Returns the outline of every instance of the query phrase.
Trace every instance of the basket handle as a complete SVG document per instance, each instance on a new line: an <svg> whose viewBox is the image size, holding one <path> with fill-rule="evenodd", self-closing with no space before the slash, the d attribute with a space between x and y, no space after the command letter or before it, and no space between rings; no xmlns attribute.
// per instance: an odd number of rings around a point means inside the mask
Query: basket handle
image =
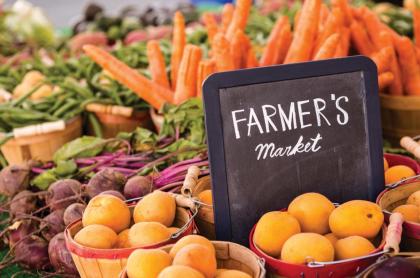
<svg viewBox="0 0 420 278"><path fill-rule="evenodd" d="M191 198L186 197L182 195L173 193L172 196L174 196L177 206L178 206L190 209L191 210L193 210L197 208L197 205L193 199Z"/></svg>
<svg viewBox="0 0 420 278"><path fill-rule="evenodd" d="M198 213L198 207L196 206L193 214L189 219L178 231L171 235L171 239L176 239L185 232L191 223L193 223L194 219ZM179 194L178 196L180 196Z"/></svg>
<svg viewBox="0 0 420 278"><path fill-rule="evenodd" d="M389 223L385 238L385 243L384 250L388 251L389 252L393 251L394 253L398 253L399 251L399 245L401 241L402 231L402 225L404 220L402 214L400 213L392 213L390 217L390 223Z"/></svg>
<svg viewBox="0 0 420 278"><path fill-rule="evenodd" d="M128 107L116 105L106 105L98 103L91 103L86 105L85 109L89 112L101 113L115 115L126 117L128 118L132 116L133 112L133 108L132 107Z"/></svg>
<svg viewBox="0 0 420 278"><path fill-rule="evenodd" d="M49 133L51 132L64 130L65 128L65 124L64 120L58 120L60 121L48 122L40 124L32 125L27 126L13 129L13 136L16 138L24 137L28 136L32 136Z"/></svg>
<svg viewBox="0 0 420 278"><path fill-rule="evenodd" d="M403 136L400 141L400 145L406 150L411 153L418 159L420 159L420 144L412 138L407 136Z"/></svg>
<svg viewBox="0 0 420 278"><path fill-rule="evenodd" d="M190 197L192 196L193 189L196 185L198 181L198 178L200 174L200 169L196 166L190 166L185 177L181 190L181 193L183 196Z"/></svg>

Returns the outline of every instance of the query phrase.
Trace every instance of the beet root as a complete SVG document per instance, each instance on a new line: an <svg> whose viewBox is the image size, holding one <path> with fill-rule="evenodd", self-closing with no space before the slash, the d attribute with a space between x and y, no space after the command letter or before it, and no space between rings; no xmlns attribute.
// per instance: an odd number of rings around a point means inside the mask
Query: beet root
<svg viewBox="0 0 420 278"><path fill-rule="evenodd" d="M70 253L66 246L64 233L61 232L54 236L50 241L48 247L48 252L50 261L53 267L56 271L60 273L73 274L78 274L77 269L74 263Z"/></svg>
<svg viewBox="0 0 420 278"><path fill-rule="evenodd" d="M31 192L27 190L25 190L16 194L11 201L9 206L10 208L10 214L13 216L17 216L31 213L32 212L37 208L36 204L37 200L36 196Z"/></svg>
<svg viewBox="0 0 420 278"><path fill-rule="evenodd" d="M59 180L50 185L48 189L48 193L46 200L47 205L53 210L65 209L66 208L73 203L80 197L81 191L82 186L79 181L71 179L62 179L64 180Z"/></svg>
<svg viewBox="0 0 420 278"><path fill-rule="evenodd" d="M27 165L12 165L4 168L0 173L0 194L2 194L11 197L15 195L19 192L24 190L28 188L29 184L30 174L30 167Z"/></svg>
<svg viewBox="0 0 420 278"><path fill-rule="evenodd" d="M121 191L126 181L125 176L119 172L108 168L105 168L94 175L90 180L86 186L86 191L89 197L92 198L101 193L105 191L114 190Z"/></svg>
<svg viewBox="0 0 420 278"><path fill-rule="evenodd" d="M33 269L42 270L47 269L50 265L48 254L48 244L45 240L40 237L36 236L31 236L24 239L15 245L14 252L15 257L15 261L29 268Z"/></svg>
<svg viewBox="0 0 420 278"><path fill-rule="evenodd" d="M84 211L86 207L84 204L76 203L74 203L65 209L63 219L65 226L66 226L72 223L77 220L81 219Z"/></svg>
<svg viewBox="0 0 420 278"><path fill-rule="evenodd" d="M64 231L65 227L63 218L64 214L64 210L55 210L50 213L50 214L43 218L43 222L41 223L40 227L42 230L42 235L46 240L50 240L57 234Z"/></svg>
<svg viewBox="0 0 420 278"><path fill-rule="evenodd" d="M11 225L10 225L8 229L8 233L9 247L11 248L18 242L26 237L28 237L31 233L35 232L36 228L37 228L33 221L29 220L19 220L21 221L16 221Z"/></svg>
<svg viewBox="0 0 420 278"><path fill-rule="evenodd" d="M153 191L153 186L152 179L148 176L134 176L128 180L124 187L124 196L128 199L136 198L145 196Z"/></svg>
<svg viewBox="0 0 420 278"><path fill-rule="evenodd" d="M126 200L126 199L122 193L118 191L112 190L107 190L109 191L105 191L99 194L100 195L111 195L116 197L124 201Z"/></svg>

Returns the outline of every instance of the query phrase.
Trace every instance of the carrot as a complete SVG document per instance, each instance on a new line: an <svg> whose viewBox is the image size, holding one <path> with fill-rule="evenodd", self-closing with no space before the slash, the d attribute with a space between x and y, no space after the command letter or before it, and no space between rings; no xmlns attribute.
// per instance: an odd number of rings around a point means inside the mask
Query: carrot
<svg viewBox="0 0 420 278"><path fill-rule="evenodd" d="M378 80L379 90L382 91L387 87L389 87L392 83L394 80L394 75L390 72L383 72L385 73L381 73L378 77Z"/></svg>
<svg viewBox="0 0 420 278"><path fill-rule="evenodd" d="M285 59L285 63L289 63L298 62L308 61L311 57L314 42L318 27L319 18L320 14L321 0L306 0L303 5L300 19L298 24L295 30L294 36Z"/></svg>
<svg viewBox="0 0 420 278"><path fill-rule="evenodd" d="M212 54L216 61L217 69L217 71L225 71L234 70L235 68L235 63L232 56L231 55L230 49L230 44L226 37L221 33L218 33L214 38L212 46Z"/></svg>
<svg viewBox="0 0 420 278"><path fill-rule="evenodd" d="M329 9L325 3L323 3L321 4L320 17L318 31L323 29L328 18L330 13Z"/></svg>
<svg viewBox="0 0 420 278"><path fill-rule="evenodd" d="M203 61L200 61L198 68L197 79L197 97L202 98L202 85L206 78L210 75L216 72L216 64L214 60L207 60Z"/></svg>
<svg viewBox="0 0 420 278"><path fill-rule="evenodd" d="M348 56L350 47L350 29L346 27L342 27L341 31L340 42L336 50L334 57L338 58L340 57L344 57Z"/></svg>
<svg viewBox="0 0 420 278"><path fill-rule="evenodd" d="M303 10L299 9L301 10L297 10L294 16L293 21L294 29L296 29L296 26L297 28L301 15L301 11Z"/></svg>
<svg viewBox="0 0 420 278"><path fill-rule="evenodd" d="M254 50L251 46L247 54L246 61L246 68L254 68L258 67L259 64Z"/></svg>
<svg viewBox="0 0 420 278"><path fill-rule="evenodd" d="M215 35L218 31L218 28L215 16L214 15L214 14L208 12L204 12L206 13L203 13L202 18L203 22L206 27L209 41L210 45Z"/></svg>
<svg viewBox="0 0 420 278"><path fill-rule="evenodd" d="M350 27L351 35L351 40L355 48L360 54L368 56L369 55L374 52L374 46L369 37L366 31L362 25L357 21L353 21L353 22Z"/></svg>
<svg viewBox="0 0 420 278"><path fill-rule="evenodd" d="M89 57L105 70L112 74L112 75L116 80L130 89L156 109L160 109L165 102L172 102L172 91L153 82L145 77L116 58L106 51L93 45L84 45L83 49L87 56Z"/></svg>
<svg viewBox="0 0 420 278"><path fill-rule="evenodd" d="M416 46L419 47L420 47L420 6L419 8L416 4L415 7L413 11L412 10L413 16L413 29L415 41Z"/></svg>
<svg viewBox="0 0 420 278"><path fill-rule="evenodd" d="M232 20L233 14L235 9L233 4L231 3L227 3L223 6L222 13L221 31L225 34Z"/></svg>
<svg viewBox="0 0 420 278"><path fill-rule="evenodd" d="M340 42L340 37L339 33L335 33L328 37L315 55L313 60L319 60L333 58L336 52L336 50Z"/></svg>
<svg viewBox="0 0 420 278"><path fill-rule="evenodd" d="M185 46L183 56L179 68L177 80L177 84L174 96L174 100L175 104L179 104L197 95L197 80L198 68L202 55L202 51L200 47L193 45L189 44Z"/></svg>
<svg viewBox="0 0 420 278"><path fill-rule="evenodd" d="M329 15L324 27L319 34L316 39L315 44L313 51L313 54L317 53L322 45L326 42L324 41L333 34L337 32L339 32L340 29L343 24L343 16L342 12L338 9L334 9Z"/></svg>
<svg viewBox="0 0 420 278"><path fill-rule="evenodd" d="M239 69L243 67L244 56L246 53L245 54L246 49L244 47L244 33L243 31L238 29L232 39L230 45L230 53L232 57L234 64L235 69Z"/></svg>
<svg viewBox="0 0 420 278"><path fill-rule="evenodd" d="M345 26L349 27L351 24L353 20L353 14L350 6L348 0L333 0L331 1L332 7L340 8L339 9L343 12L344 22Z"/></svg>
<svg viewBox="0 0 420 278"><path fill-rule="evenodd" d="M401 37L395 45L398 54L399 60L399 64L401 68L402 75L404 83L405 92L409 95L420 95L420 68L417 62L416 57L415 48L411 41L408 37Z"/></svg>
<svg viewBox="0 0 420 278"><path fill-rule="evenodd" d="M392 34L387 31L381 31L380 33L381 41L383 41L380 43L387 47L389 47L393 50L391 54L390 69L394 76L394 80L389 89L389 93L393 95L402 95L403 93L403 84L400 67L398 63L398 61L395 50L392 37Z"/></svg>
<svg viewBox="0 0 420 278"><path fill-rule="evenodd" d="M376 65L378 70L378 74L380 74L390 70L391 61L394 49L391 47L386 47L371 55L370 58L374 61Z"/></svg>
<svg viewBox="0 0 420 278"><path fill-rule="evenodd" d="M184 17L181 12L177 11L174 16L174 22L172 44L171 67L171 80L172 88L175 89L177 80L179 65L181 61L183 55L183 51L186 43L185 22Z"/></svg>
<svg viewBox="0 0 420 278"><path fill-rule="evenodd" d="M166 71L166 67L164 57L160 48L159 42L155 40L151 40L147 42L147 56L149 63L149 70L151 74L152 79L154 82L167 88L170 88L168 77Z"/></svg>
<svg viewBox="0 0 420 278"><path fill-rule="evenodd" d="M226 32L226 38L231 39L234 35L237 29L244 31L246 26L250 11L252 4L252 0L237 0L236 3L236 8L235 8L231 22Z"/></svg>
<svg viewBox="0 0 420 278"><path fill-rule="evenodd" d="M378 51L384 47L384 46L381 41L379 29L380 31L382 28L382 24L379 19L377 15L372 11L366 8L367 9L363 9L362 18L364 25L369 36L376 50Z"/></svg>
<svg viewBox="0 0 420 278"><path fill-rule="evenodd" d="M420 48L416 47L416 53L417 61L420 65Z"/></svg>
<svg viewBox="0 0 420 278"><path fill-rule="evenodd" d="M281 41L281 36L284 28L287 28L286 24L289 24L287 16L280 16L277 20L275 25L271 31L262 55L260 62L260 66L267 66L277 64L279 60L284 59L284 57L279 57L280 53L280 47L285 43ZM288 26L289 30L290 30L290 25Z"/></svg>

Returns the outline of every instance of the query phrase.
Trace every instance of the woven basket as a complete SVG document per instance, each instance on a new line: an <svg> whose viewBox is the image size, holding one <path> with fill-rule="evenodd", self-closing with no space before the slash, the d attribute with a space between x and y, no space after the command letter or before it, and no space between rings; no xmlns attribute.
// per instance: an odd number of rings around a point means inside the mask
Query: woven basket
<svg viewBox="0 0 420 278"><path fill-rule="evenodd" d="M226 269L230 269L239 270L249 274L253 278L262 278L266 277L266 274L264 266L264 261L260 258L255 255L252 251L245 247L235 243L230 242L218 241L212 241L213 244L216 250L217 265L218 269L222 268ZM173 245L169 245L161 248L163 251L169 252ZM121 273L120 278L128 278L125 270Z"/></svg>
<svg viewBox="0 0 420 278"><path fill-rule="evenodd" d="M74 241L75 234L83 228L81 220L80 220L71 224L66 228L65 233L66 245L72 256L80 276L83 278L113 278L118 277L121 272L125 267L128 256L135 250L140 248L107 249L98 249L82 246ZM173 226L185 229L180 233L165 241L151 246L141 247L143 249L158 248L175 242L184 236L192 234L194 230L194 221L192 215L185 209L178 206Z"/></svg>

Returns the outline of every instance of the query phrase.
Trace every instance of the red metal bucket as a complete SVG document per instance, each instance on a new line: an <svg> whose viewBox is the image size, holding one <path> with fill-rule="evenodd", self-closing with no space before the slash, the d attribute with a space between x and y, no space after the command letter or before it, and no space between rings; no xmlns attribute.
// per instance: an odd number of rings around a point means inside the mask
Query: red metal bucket
<svg viewBox="0 0 420 278"><path fill-rule="evenodd" d="M398 165L404 165L409 167L414 170L416 174L420 174L420 166L417 162L417 161L407 156L400 155L394 154L390 154L386 153L385 152L384 157L387 161L390 167Z"/></svg>

